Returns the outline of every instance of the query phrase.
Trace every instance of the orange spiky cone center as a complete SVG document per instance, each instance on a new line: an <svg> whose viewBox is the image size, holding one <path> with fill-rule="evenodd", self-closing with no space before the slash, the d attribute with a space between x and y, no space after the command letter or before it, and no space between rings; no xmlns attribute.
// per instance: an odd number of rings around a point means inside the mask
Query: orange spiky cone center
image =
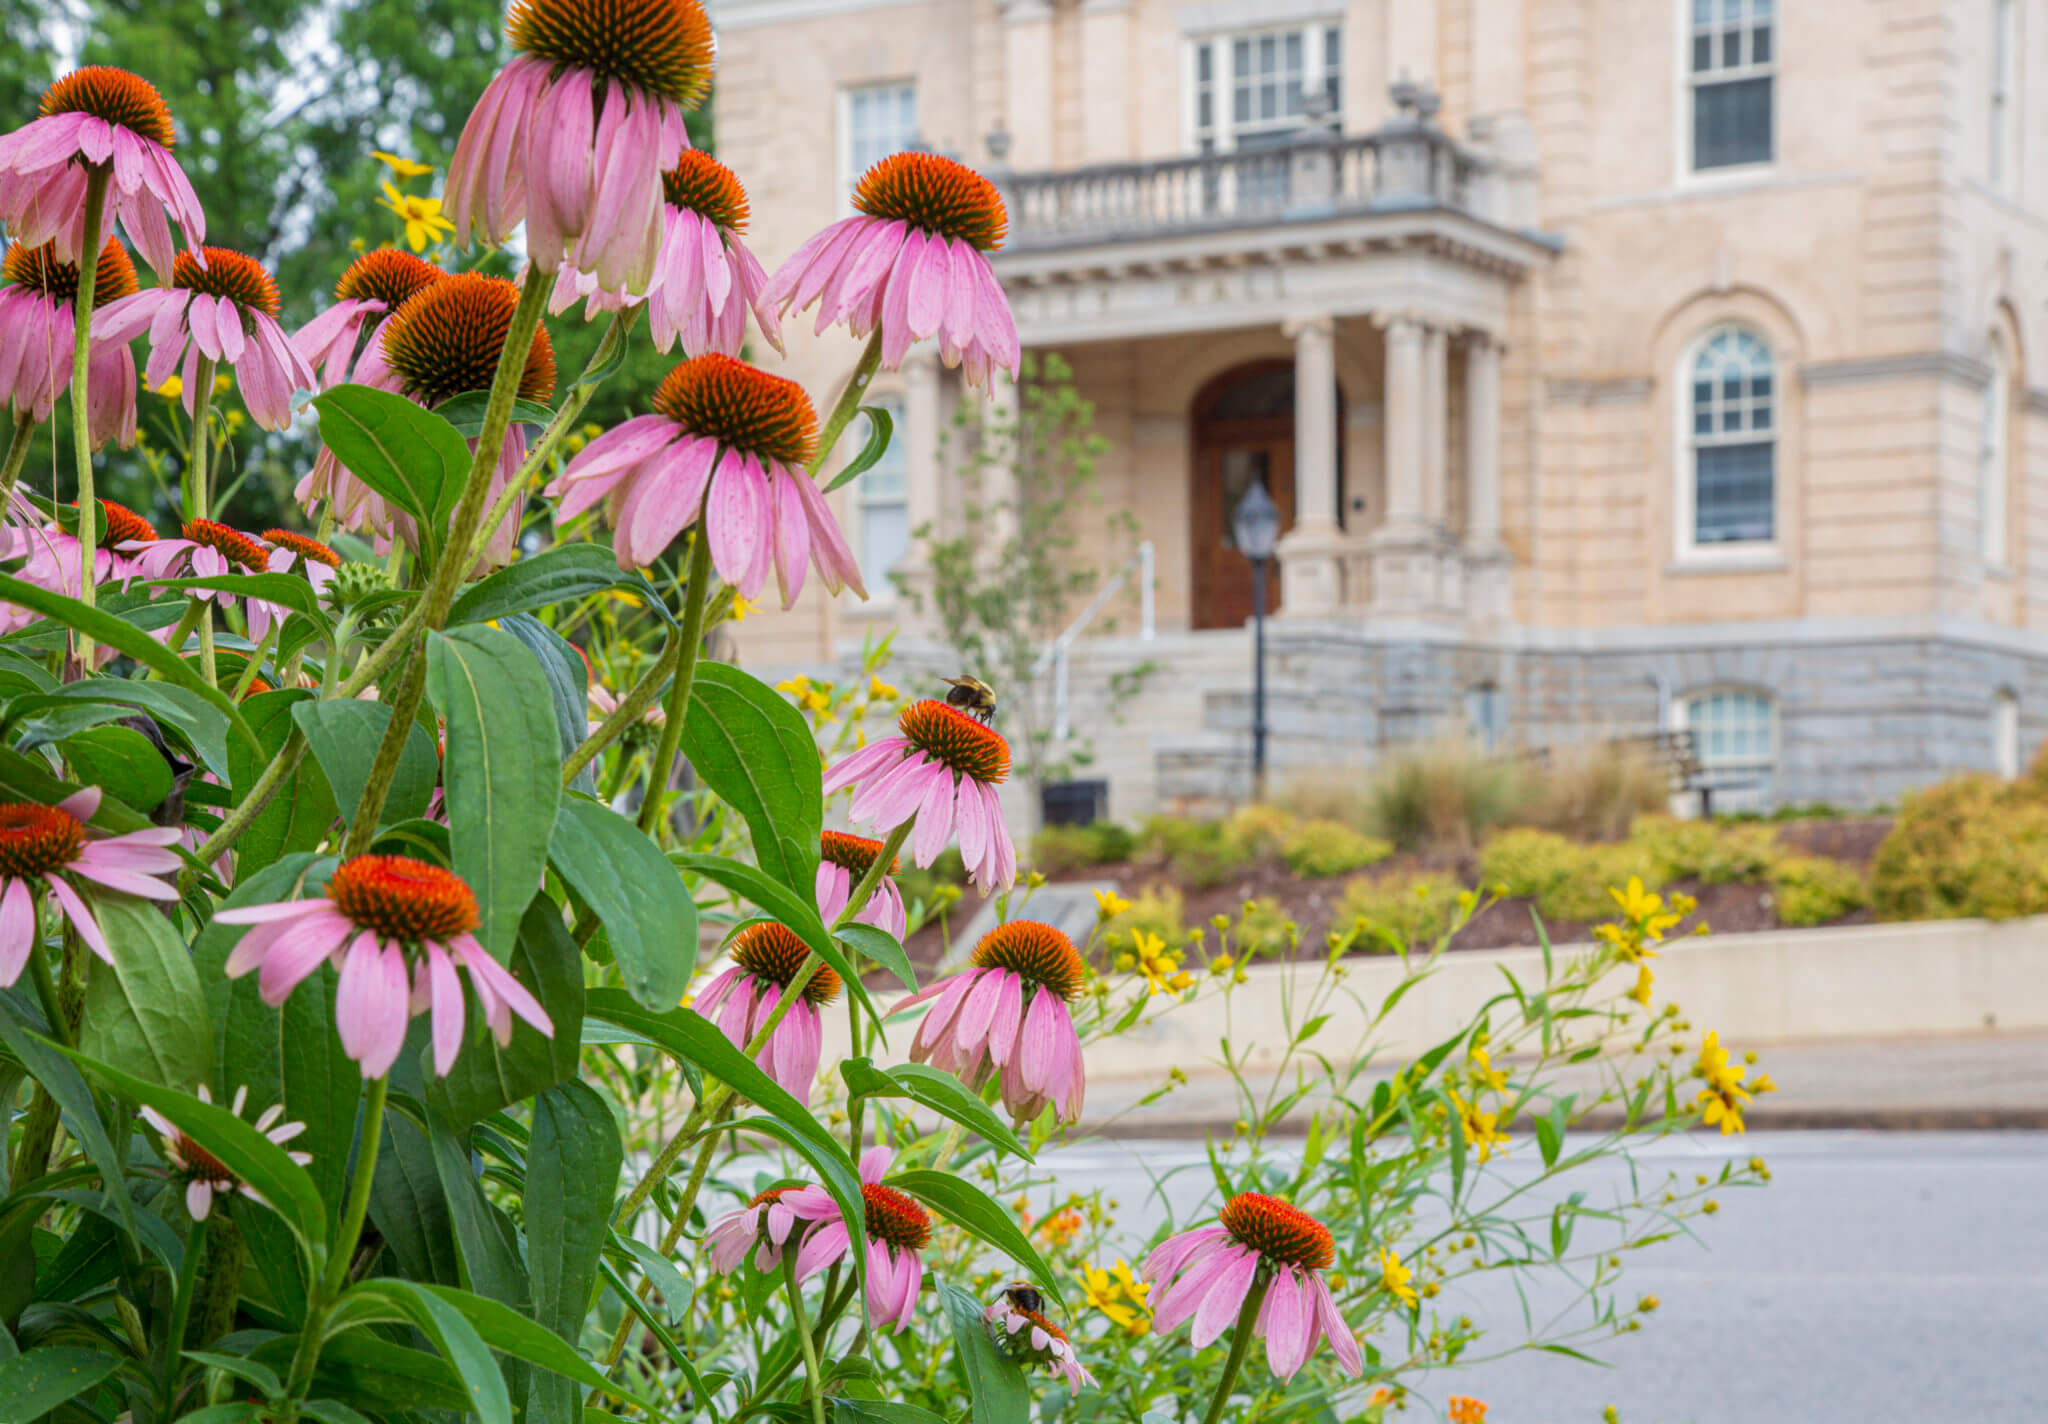
<svg viewBox="0 0 2048 1424"><path fill-rule="evenodd" d="M1007 212L999 192L985 177L949 158L923 152L903 152L884 158L867 170L857 185L852 204L863 213L963 241L984 252L999 248L1007 229Z"/></svg>
<svg viewBox="0 0 2048 1424"><path fill-rule="evenodd" d="M492 383L520 295L518 287L506 279L465 272L443 278L420 289L390 316L383 328L383 350L388 364L405 382L407 394L431 408L461 393L487 389ZM517 390L519 397L546 402L553 396L556 370L551 343L544 329L538 329Z"/></svg>
<svg viewBox="0 0 2048 1424"><path fill-rule="evenodd" d="M865 875L883 848L883 841L835 831L824 831L821 836L821 859L846 870L856 882ZM893 875L900 873L900 857L893 860L886 874Z"/></svg>
<svg viewBox="0 0 2048 1424"><path fill-rule="evenodd" d="M328 897L348 918L390 940L444 942L475 930L481 920L475 895L462 878L441 867L404 856L361 855L340 865L329 882Z"/></svg>
<svg viewBox="0 0 2048 1424"><path fill-rule="evenodd" d="M188 1178L205 1181L217 1187L232 1186L237 1180L232 1171L214 1155L185 1134L179 1132L174 1140L176 1152L184 1163L182 1175Z"/></svg>
<svg viewBox="0 0 2048 1424"><path fill-rule="evenodd" d="M158 541L159 536L154 527L143 517L124 506L110 500L100 500L104 527L101 541L103 545L116 546L126 543L145 543Z"/></svg>
<svg viewBox="0 0 2048 1424"><path fill-rule="evenodd" d="M0 280L37 290L56 304L71 304L76 300L80 274L79 264L57 260L53 242L34 248L10 242L4 258L0 258ZM109 238L96 265L94 303L96 308L137 293L140 285L131 258L116 238Z"/></svg>
<svg viewBox="0 0 2048 1424"><path fill-rule="evenodd" d="M729 234L743 232L749 217L749 205L745 191L730 168L702 151L690 149L684 151L677 165L662 175L665 200L671 206L696 212Z"/></svg>
<svg viewBox="0 0 2048 1424"><path fill-rule="evenodd" d="M84 113L124 128L169 150L176 143L172 118L159 92L151 84L129 71L107 66L89 66L69 73L50 86L41 99L40 112L44 117L69 112Z"/></svg>
<svg viewBox="0 0 2048 1424"><path fill-rule="evenodd" d="M207 264L203 269L189 250L180 250L174 259L171 286L216 297L226 297L241 307L261 311L274 319L282 312L279 292L273 279L261 263L246 255L226 248L208 246L203 249Z"/></svg>
<svg viewBox="0 0 2048 1424"><path fill-rule="evenodd" d="M77 857L85 842L85 825L61 808L35 803L0 803L0 876L9 879L32 879L59 869Z"/></svg>
<svg viewBox="0 0 2048 1424"><path fill-rule="evenodd" d="M304 534L279 528L264 530L261 538L269 544L286 549L306 560L338 568L342 561L338 553L327 545Z"/></svg>
<svg viewBox="0 0 2048 1424"><path fill-rule="evenodd" d="M195 519L184 522L182 532L185 539L215 550L230 561L252 572L263 572L268 568L268 554L263 545L252 536L212 520Z"/></svg>
<svg viewBox="0 0 2048 1424"><path fill-rule="evenodd" d="M663 380L652 401L653 407L693 434L712 438L736 451L794 466L807 463L816 451L817 418L809 396L797 383L768 373L720 353L707 353L679 363Z"/></svg>
<svg viewBox="0 0 2048 1424"><path fill-rule="evenodd" d="M1051 925L1030 919L1004 922L985 934L972 952L971 961L976 967L1014 972L1029 984L1040 986L1069 1001L1079 992L1086 978L1086 964L1068 936Z"/></svg>
<svg viewBox="0 0 2048 1424"><path fill-rule="evenodd" d="M394 311L409 298L446 275L437 265L401 249L381 248L366 253L350 264L335 285L336 300L374 300L384 302L387 311Z"/></svg>
<svg viewBox="0 0 2048 1424"><path fill-rule="evenodd" d="M1220 1214L1221 1222L1238 1242L1271 1261L1310 1270L1326 1270L1334 1260L1334 1239L1321 1222L1281 1198L1248 1192L1230 1199Z"/></svg>
<svg viewBox="0 0 2048 1424"><path fill-rule="evenodd" d="M912 744L959 773L986 784L999 784L1007 778L1010 768L1010 749L1001 734L961 711L935 699L922 699L903 708L899 715L899 729Z"/></svg>
<svg viewBox="0 0 2048 1424"><path fill-rule="evenodd" d="M862 1188L866 1219L866 1233L872 1239L881 1241L899 1250L918 1251L928 1245L931 1234L931 1218L922 1206L903 1192L882 1184L866 1183Z"/></svg>
<svg viewBox="0 0 2048 1424"><path fill-rule="evenodd" d="M560 65L583 66L605 79L623 82L693 109L709 92L714 55L712 28L701 0L517 0L508 15L507 34L516 48Z"/></svg>
<svg viewBox="0 0 2048 1424"><path fill-rule="evenodd" d="M796 933L778 922L761 921L745 927L735 935L730 947L735 962L757 979L785 987L797 976L810 953L809 948ZM829 967L820 965L803 989L803 999L815 1006L827 1004L836 999L842 988L840 977Z"/></svg>

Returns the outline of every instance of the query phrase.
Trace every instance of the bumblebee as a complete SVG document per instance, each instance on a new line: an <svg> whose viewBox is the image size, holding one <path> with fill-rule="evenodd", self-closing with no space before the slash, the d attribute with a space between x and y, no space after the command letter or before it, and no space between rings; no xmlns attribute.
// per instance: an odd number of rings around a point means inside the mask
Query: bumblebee
<svg viewBox="0 0 2048 1424"><path fill-rule="evenodd" d="M997 701L994 689L984 682L971 676L964 675L957 678L943 678L950 688L945 698L947 704L971 715L985 725L991 725L996 715Z"/></svg>
<svg viewBox="0 0 2048 1424"><path fill-rule="evenodd" d="M1038 1288L1025 1280L1013 1280L1003 1287L998 1300L1028 1314L1044 1316L1044 1297Z"/></svg>

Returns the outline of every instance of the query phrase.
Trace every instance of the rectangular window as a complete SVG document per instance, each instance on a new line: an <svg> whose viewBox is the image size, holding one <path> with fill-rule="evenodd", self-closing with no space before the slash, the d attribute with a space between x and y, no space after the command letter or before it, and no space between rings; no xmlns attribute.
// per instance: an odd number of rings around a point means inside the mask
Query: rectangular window
<svg viewBox="0 0 2048 1424"><path fill-rule="evenodd" d="M916 146L920 142L916 87L910 81L854 87L842 92L840 136L840 185L844 201L849 199L856 182L873 164L890 155Z"/></svg>
<svg viewBox="0 0 2048 1424"><path fill-rule="evenodd" d="M902 400L887 395L870 402L890 414L895 435L879 461L859 476L854 486L858 509L859 559L863 580L871 595L887 596L893 591L887 575L903 562L909 550L911 531L907 493L907 461ZM857 450L866 442L865 428L857 440L847 441L847 448Z"/></svg>
<svg viewBox="0 0 2048 1424"><path fill-rule="evenodd" d="M1992 187L2009 195L2014 191L2019 163L2020 113L2016 82L2019 61L2018 0L1993 0L1993 30L1990 55L1987 178Z"/></svg>
<svg viewBox="0 0 2048 1424"><path fill-rule="evenodd" d="M1733 444L1702 445L1696 452L1695 542L1701 545L1752 541L1769 542L1774 536L1774 446L1771 440Z"/></svg>
<svg viewBox="0 0 2048 1424"><path fill-rule="evenodd" d="M1769 162L1774 158L1775 0L1692 0L1687 63L1692 108L1692 170L1698 171Z"/></svg>
<svg viewBox="0 0 2048 1424"><path fill-rule="evenodd" d="M1198 151L1211 152L1286 141L1304 125L1309 96L1319 91L1327 98L1331 115L1339 111L1342 95L1342 27L1333 24L1321 23L1203 37L1194 41L1194 93L1189 108L1191 138Z"/></svg>

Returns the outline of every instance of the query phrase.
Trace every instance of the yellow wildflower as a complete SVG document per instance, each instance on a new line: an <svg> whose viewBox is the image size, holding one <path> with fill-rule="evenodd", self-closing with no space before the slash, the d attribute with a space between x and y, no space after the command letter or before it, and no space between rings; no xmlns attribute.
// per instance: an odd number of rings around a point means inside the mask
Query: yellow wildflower
<svg viewBox="0 0 2048 1424"><path fill-rule="evenodd" d="M1486 1403L1473 1397L1460 1395L1452 1395L1447 1398L1449 1424L1483 1424L1488 1408Z"/></svg>
<svg viewBox="0 0 2048 1424"><path fill-rule="evenodd" d="M1071 1207L1052 1214L1035 1229L1055 1247L1067 1245L1080 1231L1085 1223L1081 1213Z"/></svg>
<svg viewBox="0 0 2048 1424"><path fill-rule="evenodd" d="M152 388L154 393L167 400L176 400L182 395L182 381L180 376L173 373L157 386Z"/></svg>
<svg viewBox="0 0 2048 1424"><path fill-rule="evenodd" d="M1481 1111L1475 1103L1469 1103L1454 1090L1450 1095L1459 1113L1463 1133L1468 1146L1477 1148L1481 1163L1489 1160L1497 1144L1504 1144L1510 1140L1507 1134L1498 1129L1498 1113Z"/></svg>
<svg viewBox="0 0 2048 1424"><path fill-rule="evenodd" d="M1152 1329L1146 1309L1150 1285L1136 1279L1127 1263L1119 1258L1109 1272L1093 1267L1084 1267L1080 1274L1088 1304L1098 1310L1116 1326L1133 1336L1143 1336Z"/></svg>
<svg viewBox="0 0 2048 1424"><path fill-rule="evenodd" d="M432 167L385 151L373 151L372 157L383 163L400 179L425 175L434 171Z"/></svg>
<svg viewBox="0 0 2048 1424"><path fill-rule="evenodd" d="M898 689L882 680L878 675L871 675L869 691L870 699L878 701L895 701L901 696Z"/></svg>
<svg viewBox="0 0 2048 1424"><path fill-rule="evenodd" d="M385 197L378 202L403 220L406 242L416 254L454 232L454 223L442 214L443 203L440 199L399 193L388 181L381 185Z"/></svg>
<svg viewBox="0 0 2048 1424"><path fill-rule="evenodd" d="M1396 1253L1391 1249L1382 1249L1379 1255L1382 1289L1406 1306L1413 1308L1418 1304L1417 1290L1410 1284L1413 1274L1412 1269L1404 1266Z"/></svg>
<svg viewBox="0 0 2048 1424"><path fill-rule="evenodd" d="M1647 966L1639 966L1636 983L1629 996L1646 1008L1650 1006L1651 992L1654 981L1652 973Z"/></svg>
<svg viewBox="0 0 2048 1424"><path fill-rule="evenodd" d="M1133 935L1136 965L1146 978L1151 994L1182 992L1193 984L1192 976L1183 970L1180 957L1156 934L1140 930Z"/></svg>
<svg viewBox="0 0 2048 1424"><path fill-rule="evenodd" d="M1641 1298L1638 1307L1639 1311L1645 1313L1655 1312L1661 1304L1660 1298L1654 1294L1647 1294Z"/></svg>
<svg viewBox="0 0 2048 1424"><path fill-rule="evenodd" d="M756 601L749 599L742 595L735 594L731 608L730 617L732 622L743 622L747 617L757 606Z"/></svg>
<svg viewBox="0 0 2048 1424"><path fill-rule="evenodd" d="M1128 911L1132 907L1132 902L1121 897L1114 889L1093 891L1098 908L1098 918L1103 921L1112 919Z"/></svg>
<svg viewBox="0 0 2048 1424"><path fill-rule="evenodd" d="M1506 1092L1508 1084L1505 1072L1492 1066L1488 1049L1476 1046L1469 1055L1469 1062L1472 1069L1475 1086L1491 1088L1494 1092Z"/></svg>

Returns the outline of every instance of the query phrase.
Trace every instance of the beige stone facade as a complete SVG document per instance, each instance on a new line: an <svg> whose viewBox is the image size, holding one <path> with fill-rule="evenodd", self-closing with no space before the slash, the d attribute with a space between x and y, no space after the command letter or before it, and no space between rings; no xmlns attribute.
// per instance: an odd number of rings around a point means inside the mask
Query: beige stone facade
<svg viewBox="0 0 2048 1424"><path fill-rule="evenodd" d="M1307 717L1298 752L1387 742L1400 648L1436 667L1409 736L1480 721L1521 740L1555 739L1579 723L1693 722L1777 796L1875 801L1949 765L2004 765L2048 723L2048 155L2048 8L2021 0L721 0L717 143L752 195L754 249L771 265L843 211L852 156L893 132L992 172L1012 204L1012 239L997 261L1027 346L1066 355L1111 444L1101 482L1157 550L1159 630L1187 649L1243 618L1194 532L1239 467L1288 487L1278 637L1359 654L1355 701ZM903 413L902 507L878 523L947 518L936 433L958 396L957 374L919 358L877 383ZM765 666L829 662L903 610L807 596L796 611L747 621L745 653ZM1256 372L1292 369L1292 402L1255 451L1219 412ZM814 339L802 320L785 365L826 404L857 349L841 332ZM1210 705L1187 729L1219 746L1239 735L1233 712ZM844 491L842 517L858 542L872 517Z"/></svg>

